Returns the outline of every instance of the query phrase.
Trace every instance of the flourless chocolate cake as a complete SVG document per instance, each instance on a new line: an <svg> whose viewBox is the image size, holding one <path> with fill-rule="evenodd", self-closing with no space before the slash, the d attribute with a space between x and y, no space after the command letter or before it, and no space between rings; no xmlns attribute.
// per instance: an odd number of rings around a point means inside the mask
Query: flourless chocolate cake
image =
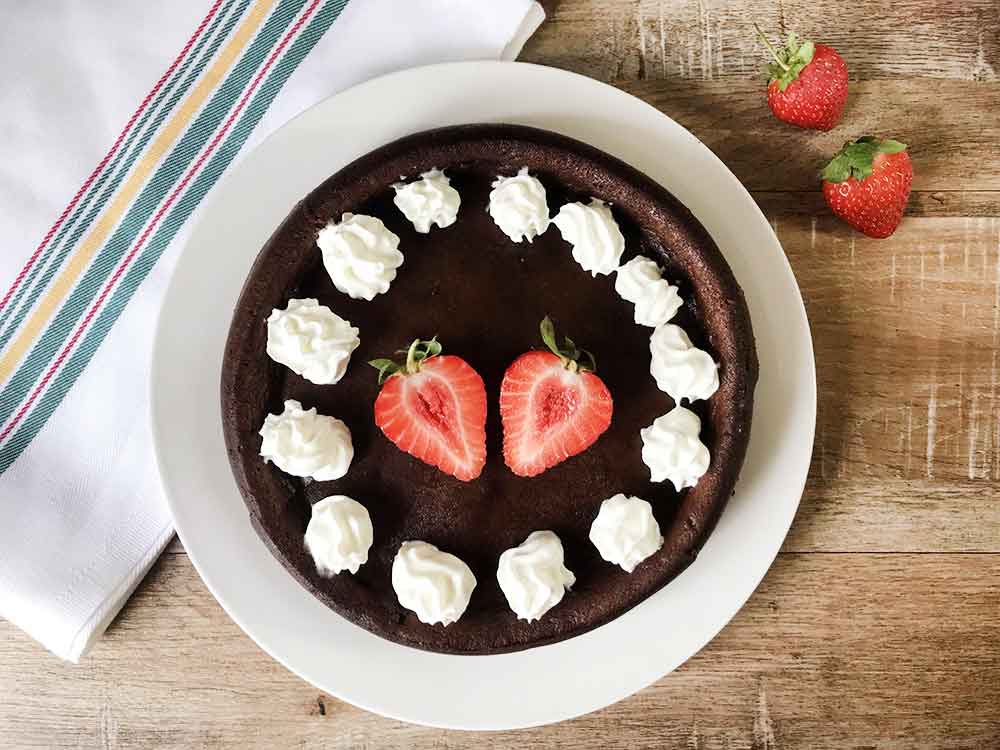
<svg viewBox="0 0 1000 750"><path fill-rule="evenodd" d="M375 634L416 648L459 654L489 654L538 646L571 637L614 619L667 584L694 560L732 495L749 440L757 362L750 319L740 286L710 236L686 208L658 184L626 164L583 143L545 131L514 125L467 125L418 133L381 147L340 170L298 203L259 253L236 307L224 357L221 384L222 420L232 468L255 528L272 553L303 586L336 612ZM676 491L671 481L653 482L643 458L640 431L675 405L650 374L650 328L634 323L632 306L615 292L614 275L591 276L573 258L570 245L553 226L530 242L513 243L487 214L491 186L498 175L515 175L523 166L544 185L553 215L564 203L598 198L609 203L626 242L622 263L639 254L654 260L685 302L672 321L718 363L719 388L712 397L685 405L701 417L701 438L712 459L696 486ZM541 346L538 323L546 316L596 358L596 370L615 402L610 427L586 450L533 477L518 476L505 464L498 397L505 370L520 354ZM464 482L398 449L373 421L379 373L366 363L433 336L482 375L487 395L486 464L478 478ZM361 331L344 378L334 385L315 385L267 357L267 317L291 298L315 298ZM262 458L260 427L268 413L280 413L287 398L344 421L353 438L354 458L344 478L322 482L290 476ZM374 215L399 237L405 259L388 291L368 301L340 293L325 270L316 240L319 230L345 213ZM467 609L456 623L428 625L399 603L390 578L395 554L406 540L427 541L465 561L478 580ZM517 619L497 582L498 558L535 530L557 533L576 581L561 601L534 622ZM303 542L312 504L329 495L349 495L367 508L375 535L366 563L355 573L321 576ZM587 536L601 503L619 492L650 501L664 544L630 573L604 560ZM434 168L443 170L462 199L455 224L420 234L393 203L393 185Z"/></svg>

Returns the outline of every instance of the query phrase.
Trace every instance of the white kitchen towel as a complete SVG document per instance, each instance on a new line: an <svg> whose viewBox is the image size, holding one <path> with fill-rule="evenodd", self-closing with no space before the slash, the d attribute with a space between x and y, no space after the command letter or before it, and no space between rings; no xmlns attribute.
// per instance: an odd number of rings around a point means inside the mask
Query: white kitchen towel
<svg viewBox="0 0 1000 750"><path fill-rule="evenodd" d="M0 25L0 357L0 613L62 658L77 661L109 623L173 534L154 463L149 429L147 387L153 330L163 290L187 231L187 219L232 160L294 114L346 86L392 70L433 62L473 59L513 59L544 16L538 3L527 0L113 0L97 3L49 0L9 4Z"/></svg>

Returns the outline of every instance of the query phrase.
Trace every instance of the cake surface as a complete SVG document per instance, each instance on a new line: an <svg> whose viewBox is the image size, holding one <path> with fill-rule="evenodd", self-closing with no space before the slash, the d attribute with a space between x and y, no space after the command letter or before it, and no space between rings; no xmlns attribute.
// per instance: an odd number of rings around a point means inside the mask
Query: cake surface
<svg viewBox="0 0 1000 750"><path fill-rule="evenodd" d="M261 250L237 304L224 357L221 386L223 429L234 474L256 530L275 556L303 586L338 613L377 635L414 647L450 653L485 654L533 647L573 636L614 619L661 588L693 561L733 492L749 439L757 364L750 319L740 288L711 238L689 212L664 189L624 163L577 141L536 129L507 125L468 125L418 133L382 147L345 167L300 202ZM529 242L512 243L486 212L491 184L498 175L511 176L524 166L544 183L553 215L563 203L598 198L610 203L627 244L622 264L639 253L655 260L685 301L673 321L719 363L720 389L709 399L688 406L702 419L701 438L712 454L709 469L695 487L677 493L669 482L653 483L641 456L640 430L675 406L650 375L650 328L634 323L632 306L614 292L614 275L593 277L580 268L555 226ZM540 347L538 322L549 314L562 332L596 355L597 371L615 399L611 426L588 450L533 478L516 477L504 463L497 397L506 367L523 352ZM481 373L488 397L486 466L479 478L465 483L398 450L375 426L372 409L379 390L378 373L365 363L433 335ZM360 343L342 380L334 385L315 385L267 358L265 319L290 298L315 298L360 329ZM345 478L320 482L288 476L260 457L260 426L267 414L279 412L287 398L343 420L350 428L356 455ZM333 288L316 245L317 231L346 212L375 215L398 236L405 259L389 291L370 301L352 299ZM393 559L402 541L425 540L467 562L478 581L466 613L451 626L426 625L398 603L389 577ZM534 623L516 619L495 578L499 556L537 530L555 531L565 547L565 564L577 579L560 603ZM312 504L330 495L348 495L368 508L375 533L368 560L356 573L321 577L303 543ZM603 500L620 493L650 501L665 544L630 574L602 560L587 534ZM393 204L393 184L435 168L445 170L462 199L455 224L420 234Z"/></svg>

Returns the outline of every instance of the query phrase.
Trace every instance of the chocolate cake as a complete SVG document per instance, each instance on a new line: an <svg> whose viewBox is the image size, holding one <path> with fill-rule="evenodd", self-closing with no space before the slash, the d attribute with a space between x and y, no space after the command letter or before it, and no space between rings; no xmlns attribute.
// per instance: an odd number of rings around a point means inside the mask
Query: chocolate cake
<svg viewBox="0 0 1000 750"><path fill-rule="evenodd" d="M259 253L236 307L224 356L221 384L222 421L231 465L254 527L274 555L305 588L336 612L377 635L417 648L459 654L489 654L538 646L574 636L614 619L667 584L695 559L733 492L749 439L757 362L750 319L740 286L709 235L687 209L658 184L626 164L583 143L545 131L513 125L467 125L418 133L381 147L340 170L298 203ZM650 377L650 329L633 323L632 307L614 292L614 276L593 277L578 266L554 226L530 243L512 243L485 211L492 181L526 166L545 185L552 214L564 203L599 198L610 203L627 244L622 263L640 253L658 262L686 302L673 321L719 363L720 388L711 398L689 406L702 420L701 438L711 453L711 466L695 487L677 492L669 482L652 483L641 453L640 430L675 405ZM497 396L506 367L522 353L540 346L539 321L546 315L596 357L597 371L615 399L611 426L589 449L532 478L517 477L504 463ZM479 478L462 482L402 452L383 435L372 420L379 374L365 363L433 335L482 374L488 398L487 462ZM265 318L292 297L314 297L360 329L360 344L341 383L315 386L267 357ZM322 482L291 477L261 458L259 429L267 413L279 413L286 398L343 420L352 432L355 457L345 478ZM369 301L351 299L334 288L315 242L319 229L347 212L375 215L398 236L405 259L389 291ZM425 624L398 603L389 577L393 559L403 540L424 540L465 560L479 581L463 617L449 626ZM555 531L565 547L565 563L577 580L558 605L534 623L516 619L495 578L500 554L540 528ZM332 494L347 494L368 508L375 534L368 560L357 573L321 577L303 543L312 503ZM630 574L602 560L587 534L602 501L619 492L649 500L665 540L663 546ZM393 204L393 183L433 168L444 169L462 198L456 224L420 235Z"/></svg>

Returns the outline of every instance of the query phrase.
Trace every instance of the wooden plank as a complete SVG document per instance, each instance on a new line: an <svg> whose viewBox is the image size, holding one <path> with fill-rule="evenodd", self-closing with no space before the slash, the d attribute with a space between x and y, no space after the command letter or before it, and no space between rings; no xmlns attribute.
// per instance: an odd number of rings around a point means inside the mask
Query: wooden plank
<svg viewBox="0 0 1000 750"><path fill-rule="evenodd" d="M948 552L1000 552L1000 509L994 481L950 481L902 480L866 477L856 478L822 478L816 475L815 465L795 520L783 547L786 552L879 552L902 551L913 553Z"/></svg>
<svg viewBox="0 0 1000 750"><path fill-rule="evenodd" d="M961 550L1000 551L1000 507L992 500L1000 473L1000 403L997 392L1000 333L1000 222L996 219L907 219L892 238L882 241L866 239L830 216L811 217L772 218L800 284L810 318L817 363L819 398L817 434L809 489L788 545L795 550Z"/></svg>
<svg viewBox="0 0 1000 750"><path fill-rule="evenodd" d="M751 82L618 81L619 85L684 125L718 155L750 191L816 191L820 189L819 171L846 140L868 133L891 135L909 144L914 167L914 190L935 192L945 191L1000 192L1000 83L914 80L865 81L853 86L844 122L828 133L793 128L776 120L767 107L762 84ZM951 215L962 212L961 204L951 201ZM998 198L992 195L990 205L995 206Z"/></svg>
<svg viewBox="0 0 1000 750"><path fill-rule="evenodd" d="M969 190L917 190L912 192L906 211L907 217L991 217L1000 216L1000 190L973 191ZM828 214L829 210L820 189L810 191L797 190L777 191L753 191L752 195L765 214L778 217L791 216L815 216Z"/></svg>
<svg viewBox="0 0 1000 750"><path fill-rule="evenodd" d="M590 716L551 727L514 733L470 734L427 729L382 719L323 695L270 659L236 628L210 596L184 556L165 556L90 657L77 667L58 664L6 623L0 626L0 734L6 747L217 748L278 747L481 748L688 748L715 749L851 747L906 748L988 748L1000 737L1000 586L1000 556L992 555L782 555L752 600L718 638L675 673L629 699Z"/></svg>
<svg viewBox="0 0 1000 750"><path fill-rule="evenodd" d="M978 481L1000 479L1000 412L997 407L997 346L1000 340L1000 224L997 219L907 219L889 240L868 240L832 217L772 219L798 278L810 318L816 352L820 410L817 435L817 473L820 478L837 477Z"/></svg>
<svg viewBox="0 0 1000 750"><path fill-rule="evenodd" d="M1000 8L994 0L928 3L924 0L877 0L849 4L834 0L813 0L809 2L724 2L720 0L576 0L570 2L544 2L550 16L526 46L520 59L565 67L601 80L659 78L738 81L760 77L767 55L755 39L754 20L772 33L792 31L835 47L847 61L852 80L880 78L919 77L994 82L1000 69Z"/></svg>

